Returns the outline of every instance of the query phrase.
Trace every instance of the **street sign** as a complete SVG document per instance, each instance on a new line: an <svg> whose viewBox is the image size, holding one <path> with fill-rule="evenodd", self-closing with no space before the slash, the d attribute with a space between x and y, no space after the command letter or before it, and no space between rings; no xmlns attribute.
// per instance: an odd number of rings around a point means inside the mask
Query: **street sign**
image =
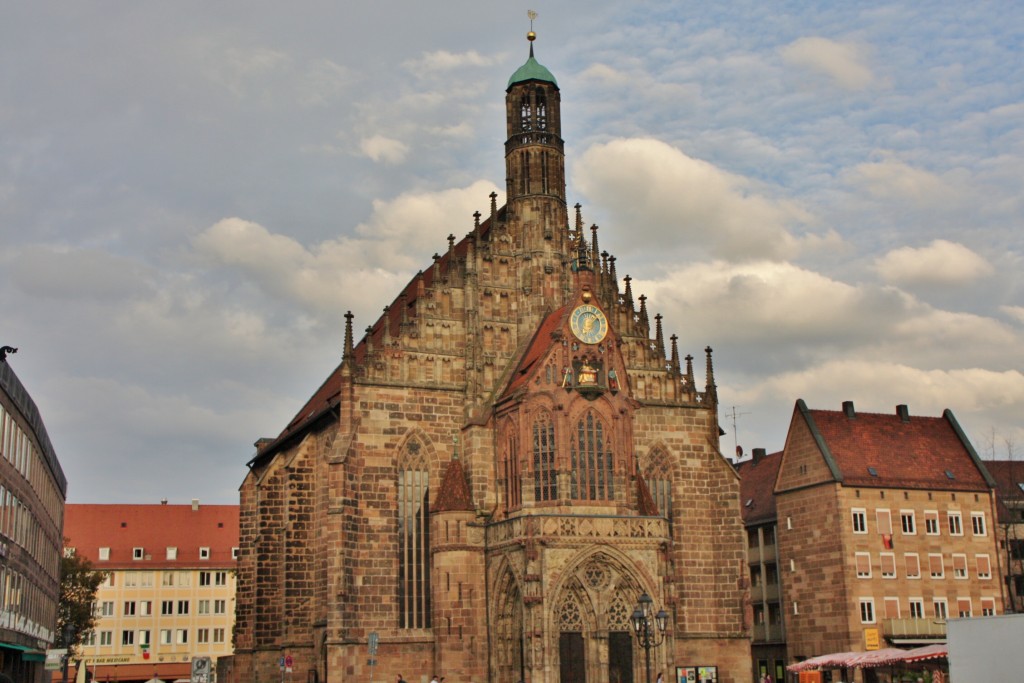
<svg viewBox="0 0 1024 683"><path fill-rule="evenodd" d="M211 683L212 661L210 657L193 657L191 664L191 683Z"/></svg>
<svg viewBox="0 0 1024 683"><path fill-rule="evenodd" d="M67 649L60 648L62 649L48 649L46 652L46 658L44 666L44 669L48 671L56 671L61 669L65 655L67 654Z"/></svg>

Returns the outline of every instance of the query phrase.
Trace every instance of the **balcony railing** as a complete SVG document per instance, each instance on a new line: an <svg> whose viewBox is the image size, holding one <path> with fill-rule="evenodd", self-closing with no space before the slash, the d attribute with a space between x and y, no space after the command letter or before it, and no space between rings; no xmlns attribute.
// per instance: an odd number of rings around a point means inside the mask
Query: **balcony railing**
<svg viewBox="0 0 1024 683"><path fill-rule="evenodd" d="M883 628L886 636L890 638L925 638L944 639L946 635L946 620L931 619L927 618L921 619L917 618L883 619Z"/></svg>

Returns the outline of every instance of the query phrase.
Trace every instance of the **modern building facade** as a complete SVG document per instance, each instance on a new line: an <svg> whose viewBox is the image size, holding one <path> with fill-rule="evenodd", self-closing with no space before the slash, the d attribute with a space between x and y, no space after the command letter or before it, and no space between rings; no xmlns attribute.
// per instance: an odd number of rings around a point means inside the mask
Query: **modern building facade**
<svg viewBox="0 0 1024 683"><path fill-rule="evenodd" d="M1024 461L1008 460L984 460L985 466L996 482L997 486L998 521L997 534L1006 594L1006 611L1017 613L1024 612Z"/></svg>
<svg viewBox="0 0 1024 683"><path fill-rule="evenodd" d="M282 656L302 680L338 682L381 676L425 683L433 673L454 681L634 683L661 671L668 680L698 667L717 683L748 682L751 677L747 569L737 473L719 451L718 408L710 348L705 348L703 382L698 384L692 356L680 357L676 337L665 338L660 315L650 316L644 296L634 297L629 276L619 280L615 257L598 248L597 226L585 227L580 206L567 209L560 87L551 72L536 61L531 44L529 59L511 76L506 89L506 204L499 207L494 193L460 240L453 236L355 344L348 315L341 363L277 437L260 441L241 490L241 538L234 680L264 683L280 680ZM666 628L650 651L639 647L630 619L644 595L666 616Z"/></svg>
<svg viewBox="0 0 1024 683"><path fill-rule="evenodd" d="M12 680L40 683L47 674L44 670L45 652L56 640L57 608L60 592L60 564L64 510L67 483L35 403L11 367L6 356L15 350L5 346L0 352L0 499L0 672Z"/></svg>
<svg viewBox="0 0 1024 683"><path fill-rule="evenodd" d="M801 399L796 405L774 485L787 654L792 662L831 652L859 651L890 646L911 646L944 640L946 619L1001 614L1006 610L997 541L995 484L950 410L941 417L911 416L905 405L890 414L857 413L852 402L845 402L841 411L809 410Z"/></svg>
<svg viewBox="0 0 1024 683"><path fill-rule="evenodd" d="M787 663L785 622L783 614L782 562L777 541L777 520L774 487L781 461L781 452L767 455L764 448L754 448L750 460L740 461L736 466L741 478L741 496L743 520L747 533L747 555L753 623L752 638L752 658L756 681L770 675L775 682L785 680L785 667Z"/></svg>
<svg viewBox="0 0 1024 683"><path fill-rule="evenodd" d="M66 552L87 557L96 569L108 573L96 596L97 625L79 648L80 660L97 681L145 681L155 678L171 681L190 677L193 657L210 657L212 664L231 654L235 607L236 564L239 542L239 509L237 505L201 505L196 500L190 505L68 504L66 510Z"/></svg>

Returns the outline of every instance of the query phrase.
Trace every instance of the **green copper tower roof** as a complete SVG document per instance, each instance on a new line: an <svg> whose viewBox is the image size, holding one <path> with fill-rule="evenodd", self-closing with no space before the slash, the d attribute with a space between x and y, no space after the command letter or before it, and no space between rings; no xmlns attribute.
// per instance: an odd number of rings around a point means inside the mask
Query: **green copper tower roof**
<svg viewBox="0 0 1024 683"><path fill-rule="evenodd" d="M555 78L548 69L535 60L533 53L533 48L531 43L530 50L530 55L527 61L513 73L508 82L508 88L512 85L530 80L537 80L551 83L557 87L557 82Z"/></svg>

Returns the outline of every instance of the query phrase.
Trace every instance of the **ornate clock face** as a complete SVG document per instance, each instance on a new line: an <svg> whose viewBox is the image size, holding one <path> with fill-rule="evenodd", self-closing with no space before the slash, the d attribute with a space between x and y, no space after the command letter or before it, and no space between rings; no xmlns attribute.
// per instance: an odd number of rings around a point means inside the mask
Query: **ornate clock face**
<svg viewBox="0 0 1024 683"><path fill-rule="evenodd" d="M573 333L581 342L588 344L597 344L604 339L608 331L607 319L599 308L591 304L583 304L573 310L570 320L570 326Z"/></svg>

